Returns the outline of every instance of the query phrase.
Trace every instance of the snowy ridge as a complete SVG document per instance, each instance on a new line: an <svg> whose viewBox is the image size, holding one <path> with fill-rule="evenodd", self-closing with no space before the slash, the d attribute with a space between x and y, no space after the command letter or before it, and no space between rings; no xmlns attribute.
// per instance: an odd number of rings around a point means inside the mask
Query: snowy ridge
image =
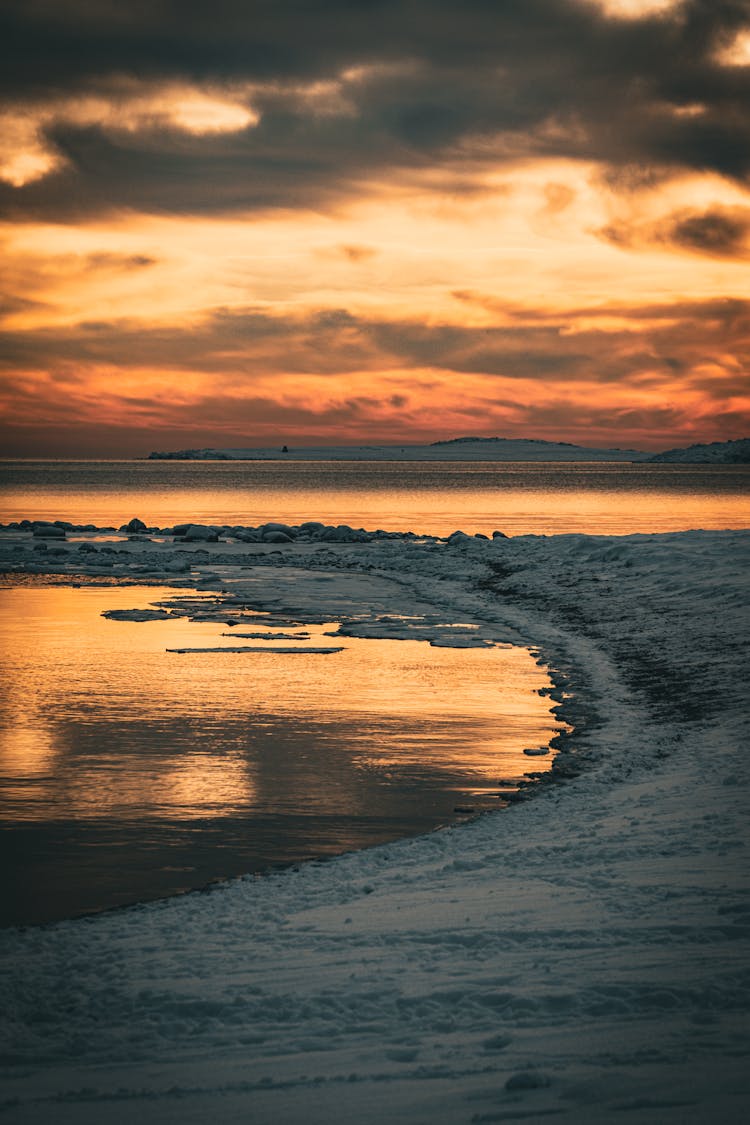
<svg viewBox="0 0 750 1125"><path fill-rule="evenodd" d="M750 438L672 448L655 454L633 449L591 447L539 439L509 439L497 437L474 437L468 436L433 442L427 445L398 444L362 446L243 448L205 448L151 452L149 460L272 460L327 461L459 461L482 462L617 462L738 464L750 462Z"/></svg>
<svg viewBox="0 0 750 1125"><path fill-rule="evenodd" d="M670 449L652 456L649 461L660 463L704 463L727 464L745 464L750 463L750 437L731 441L695 444L688 447Z"/></svg>
<svg viewBox="0 0 750 1125"><path fill-rule="evenodd" d="M527 439L479 438L466 437L436 442L426 445L397 444L352 446L249 448L213 448L191 449L169 452L152 452L148 458L159 460L275 460L324 461L388 461L571 462L591 461L622 462L649 461L650 454L639 450L580 446L569 443Z"/></svg>
<svg viewBox="0 0 750 1125"><path fill-rule="evenodd" d="M191 570L171 582L217 588L248 566L284 588L355 602L375 579L398 585L392 613L408 612L416 597L480 621L495 634L531 642L558 673L562 716L576 725L558 757L557 779L514 807L462 827L182 898L40 929L0 933L5 1119L9 1122L243 1122L317 1125L330 1122L479 1123L555 1116L575 1124L744 1122L748 1097L750 889L747 882L746 603L750 532L691 532L659 536L423 540L389 538L366 543L194 544ZM100 575L94 553L42 560L25 532L5 532L0 547L4 567ZM125 542L105 572L118 578L165 579L177 548L172 544Z"/></svg>

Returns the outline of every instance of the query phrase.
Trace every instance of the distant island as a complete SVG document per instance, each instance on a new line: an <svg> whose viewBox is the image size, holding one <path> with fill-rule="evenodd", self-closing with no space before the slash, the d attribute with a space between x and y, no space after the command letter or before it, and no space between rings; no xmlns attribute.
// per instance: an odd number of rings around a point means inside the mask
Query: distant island
<svg viewBox="0 0 750 1125"><path fill-rule="evenodd" d="M703 444L695 444L685 448L675 448L653 455L649 460L658 463L705 463L728 464L745 464L750 463L750 437L731 441Z"/></svg>
<svg viewBox="0 0 750 1125"><path fill-rule="evenodd" d="M578 462L711 463L720 464L750 463L750 438L672 449L655 455L639 450L614 448L606 449L533 439L514 439L466 436L425 444L301 447L247 448L206 448L150 453L149 460L232 460L374 461Z"/></svg>

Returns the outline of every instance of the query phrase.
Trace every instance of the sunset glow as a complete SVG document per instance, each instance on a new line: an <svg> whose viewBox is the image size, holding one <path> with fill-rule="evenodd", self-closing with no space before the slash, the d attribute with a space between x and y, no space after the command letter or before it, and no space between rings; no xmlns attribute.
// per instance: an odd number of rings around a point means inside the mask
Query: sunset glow
<svg viewBox="0 0 750 1125"><path fill-rule="evenodd" d="M131 605L134 596L160 600L174 595L166 588L145 592L48 588L12 592L24 609L20 618L4 612L4 650L14 677L5 677L8 712L0 726L0 776L12 786L4 814L8 822L56 821L71 816L87 822L114 816L146 821L166 816L174 820L233 816L244 810L302 806L333 814L345 807L364 814L367 810L361 770L376 775L387 767L428 769L454 786L494 785L498 774L521 777L530 764L523 745L545 744L563 726L552 714L549 699L539 693L550 682L525 648L458 649L434 647L416 640L368 640L346 637L342 651L328 662L304 657L293 664L275 652L169 655L169 675L164 675L164 652L181 645L230 647L237 642L218 621L196 623L183 618L136 623L104 620L102 612ZM288 754L289 731L309 723L314 715L323 733L308 739L305 753ZM300 640L301 648L325 642L336 623L310 625L313 641ZM328 763L342 754L352 754L351 777ZM135 697L124 718L119 701L135 691ZM98 701L93 716L81 704L82 696ZM208 722L211 733L204 743L197 735ZM0 590L0 605L8 606L10 594ZM145 754L143 730L154 740Z"/></svg>
<svg viewBox="0 0 750 1125"><path fill-rule="evenodd" d="M750 194L747 162L750 28L737 15L664 0L534 0L526 17L472 5L442 6L439 20L417 1L408 27L386 3L377 22L356 14L343 25L333 6L319 5L314 23L303 9L254 19L199 11L164 28L167 14L128 18L128 41L121 39L123 14L70 2L51 15L46 5L10 5L6 22L39 60L33 82L12 65L0 93L0 243L3 253L1 404L9 455L134 455L175 447L421 441L472 433L648 448L740 437L748 431L750 339ZM60 43L53 68L47 45L52 25ZM713 24L696 37L696 20Z"/></svg>

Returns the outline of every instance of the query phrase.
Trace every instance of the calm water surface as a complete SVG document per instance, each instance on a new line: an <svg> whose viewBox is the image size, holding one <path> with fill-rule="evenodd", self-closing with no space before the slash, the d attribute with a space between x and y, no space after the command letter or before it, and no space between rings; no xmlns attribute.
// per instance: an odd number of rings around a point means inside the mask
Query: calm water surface
<svg viewBox="0 0 750 1125"><path fill-rule="evenodd" d="M433 648L424 642L324 638L322 643L346 646L334 655L166 653L166 647L238 644L221 624L179 618L138 623L103 619L102 610L143 607L177 592L168 589L40 587L0 588L0 818L4 889L0 901L0 923L38 922L179 892L219 879L411 835L454 820L456 804L498 808L499 780L548 766L550 759L526 757L523 748L546 745L559 726L540 691L549 681L526 649L506 647L468 650ZM312 636L299 644L318 644L331 623L304 627Z"/></svg>
<svg viewBox="0 0 750 1125"><path fill-rule="evenodd" d="M244 462L15 462L0 462L0 523L29 517L118 526L136 515L151 526L186 521L253 525L270 520L293 523L314 519L329 523L444 535L460 528L470 533L547 534L575 532L605 534L750 527L750 466L722 466L568 463Z"/></svg>

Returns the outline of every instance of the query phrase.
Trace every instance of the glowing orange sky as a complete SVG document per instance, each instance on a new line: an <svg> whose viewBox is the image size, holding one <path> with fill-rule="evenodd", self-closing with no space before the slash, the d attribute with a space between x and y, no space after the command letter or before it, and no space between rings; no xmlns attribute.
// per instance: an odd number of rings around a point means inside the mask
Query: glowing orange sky
<svg viewBox="0 0 750 1125"><path fill-rule="evenodd" d="M489 112L487 86L475 90L469 61L438 56L451 34L420 58L411 42L363 62L357 34L307 73L200 75L128 73L115 59L82 77L80 61L47 89L9 90L0 102L0 244L3 250L3 345L0 397L9 454L142 454L159 447L422 441L475 433L651 448L744 436L748 432L750 339L750 187L716 138L719 121L741 140L750 129L744 92L750 88L750 32L737 20L714 35L664 81L632 112L613 84L609 119L591 93L572 108L557 99L555 47L548 47L548 106L523 128L509 118L508 101L542 97L508 61L489 70L502 90ZM534 0L564 31L570 21L621 53L632 28L677 44L696 5L652 0ZM87 5L71 3L68 15L93 37L115 35L106 8L96 26ZM53 17L42 2L15 18L40 37ZM649 87L643 60L633 51L633 91ZM564 62L587 75L592 47L584 41L580 56ZM517 25L520 55L530 30ZM456 7L454 28L471 26ZM451 124L453 102L465 116Z"/></svg>

